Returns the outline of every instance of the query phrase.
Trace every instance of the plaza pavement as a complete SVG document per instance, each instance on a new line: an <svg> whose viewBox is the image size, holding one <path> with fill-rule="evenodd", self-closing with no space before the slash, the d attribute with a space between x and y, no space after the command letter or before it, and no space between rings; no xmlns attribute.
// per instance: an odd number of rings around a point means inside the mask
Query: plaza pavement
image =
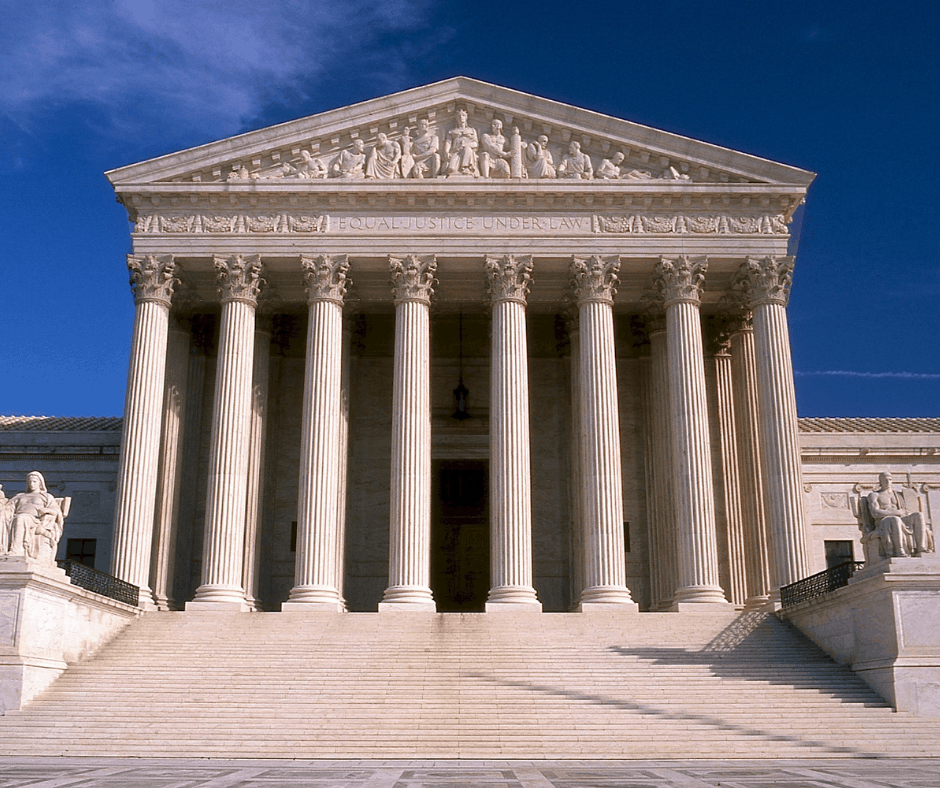
<svg viewBox="0 0 940 788"><path fill-rule="evenodd" d="M282 761L233 761L189 759L0 758L0 788L231 788L940 788L940 759L850 759L639 761L419 761Z"/></svg>

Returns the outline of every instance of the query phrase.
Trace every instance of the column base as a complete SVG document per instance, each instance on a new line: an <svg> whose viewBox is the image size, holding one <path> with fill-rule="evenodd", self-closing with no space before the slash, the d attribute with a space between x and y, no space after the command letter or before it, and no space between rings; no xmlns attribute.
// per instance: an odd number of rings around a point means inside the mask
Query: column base
<svg viewBox="0 0 940 788"><path fill-rule="evenodd" d="M767 612L772 611L772 607L769 595L762 595L748 598L745 603L743 610L746 612Z"/></svg>
<svg viewBox="0 0 940 788"><path fill-rule="evenodd" d="M282 605L282 610L289 609L284 606L301 606L295 609L328 610L342 611L343 607L338 591L334 588L328 586L311 584L295 586L291 591L288 599Z"/></svg>
<svg viewBox="0 0 940 788"><path fill-rule="evenodd" d="M383 598L378 607L379 612L392 611L436 612L436 604L429 588L422 586L392 586L386 589Z"/></svg>
<svg viewBox="0 0 940 788"><path fill-rule="evenodd" d="M240 588L228 586L207 584L199 587L196 591L194 599L186 603L185 610L222 610L242 612L250 612L250 608L245 599L244 591Z"/></svg>
<svg viewBox="0 0 940 788"><path fill-rule="evenodd" d="M638 606L633 600L629 590L626 586L607 585L603 586L594 586L586 588L582 591L578 605L579 612L583 612L588 609L605 609L613 607L631 607L638 610Z"/></svg>
<svg viewBox="0 0 940 788"><path fill-rule="evenodd" d="M677 611L682 606L689 604L725 605L734 608L733 604L728 602L721 587L708 585L696 585L677 589L674 596L673 603L670 607L670 611Z"/></svg>
<svg viewBox="0 0 940 788"><path fill-rule="evenodd" d="M541 612L542 606L538 600L534 588L527 586L505 585L493 587L489 590L485 608L486 612L510 612L514 609L527 609L537 612Z"/></svg>

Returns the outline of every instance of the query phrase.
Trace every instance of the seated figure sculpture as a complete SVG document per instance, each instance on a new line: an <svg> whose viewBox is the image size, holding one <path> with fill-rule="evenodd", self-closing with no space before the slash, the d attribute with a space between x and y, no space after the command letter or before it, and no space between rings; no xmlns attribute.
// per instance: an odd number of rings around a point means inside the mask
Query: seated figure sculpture
<svg viewBox="0 0 940 788"><path fill-rule="evenodd" d="M866 563L871 564L891 557L917 556L934 552L934 541L932 533L919 509L919 501L915 492L908 489L897 489L892 486L892 476L890 472L884 472L879 475L879 488L871 492L859 502L861 515L862 543L865 551Z"/></svg>
<svg viewBox="0 0 940 788"><path fill-rule="evenodd" d="M68 513L71 498L56 499L47 491L44 478L40 472L32 471L27 475L25 492L17 494L10 499L9 520L0 531L9 535L10 542L4 545L5 551L11 555L23 555L49 565L54 565L57 547L63 531L64 520Z"/></svg>

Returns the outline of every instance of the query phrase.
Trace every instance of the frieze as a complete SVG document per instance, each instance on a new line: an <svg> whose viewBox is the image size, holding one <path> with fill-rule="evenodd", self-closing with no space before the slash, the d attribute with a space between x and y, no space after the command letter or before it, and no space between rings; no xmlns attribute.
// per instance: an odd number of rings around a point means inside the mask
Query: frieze
<svg viewBox="0 0 940 788"><path fill-rule="evenodd" d="M245 213L228 214L214 213L176 214L139 214L134 229L134 233L153 234L161 233L170 234L295 234L321 234L327 232L329 219L323 214L268 212L251 214Z"/></svg>
<svg viewBox="0 0 940 788"><path fill-rule="evenodd" d="M712 235L735 234L789 234L784 214L739 215L723 214L686 214L682 213L669 215L639 214L616 216L593 215L593 229L595 233L620 234L693 234Z"/></svg>
<svg viewBox="0 0 940 788"><path fill-rule="evenodd" d="M466 234L511 233L541 235L547 233L572 234L739 235L787 235L788 231L783 214L740 215L722 214L663 214L641 213L616 216L569 213L457 213L453 212L368 214L364 213L294 213L271 211L252 213L139 213L133 232L140 234L246 234L266 235L339 233L344 234L377 233L402 234Z"/></svg>

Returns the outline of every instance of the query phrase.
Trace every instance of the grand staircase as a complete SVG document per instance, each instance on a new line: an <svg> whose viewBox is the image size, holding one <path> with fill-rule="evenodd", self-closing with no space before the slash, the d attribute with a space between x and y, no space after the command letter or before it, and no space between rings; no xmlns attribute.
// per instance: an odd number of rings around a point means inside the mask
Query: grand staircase
<svg viewBox="0 0 940 788"><path fill-rule="evenodd" d="M188 612L146 614L94 657L70 669L26 709L0 718L0 755L288 758L750 758L832 756L933 756L940 752L940 723L895 713L849 669L839 666L777 619L760 614L418 614L222 613Z"/></svg>

